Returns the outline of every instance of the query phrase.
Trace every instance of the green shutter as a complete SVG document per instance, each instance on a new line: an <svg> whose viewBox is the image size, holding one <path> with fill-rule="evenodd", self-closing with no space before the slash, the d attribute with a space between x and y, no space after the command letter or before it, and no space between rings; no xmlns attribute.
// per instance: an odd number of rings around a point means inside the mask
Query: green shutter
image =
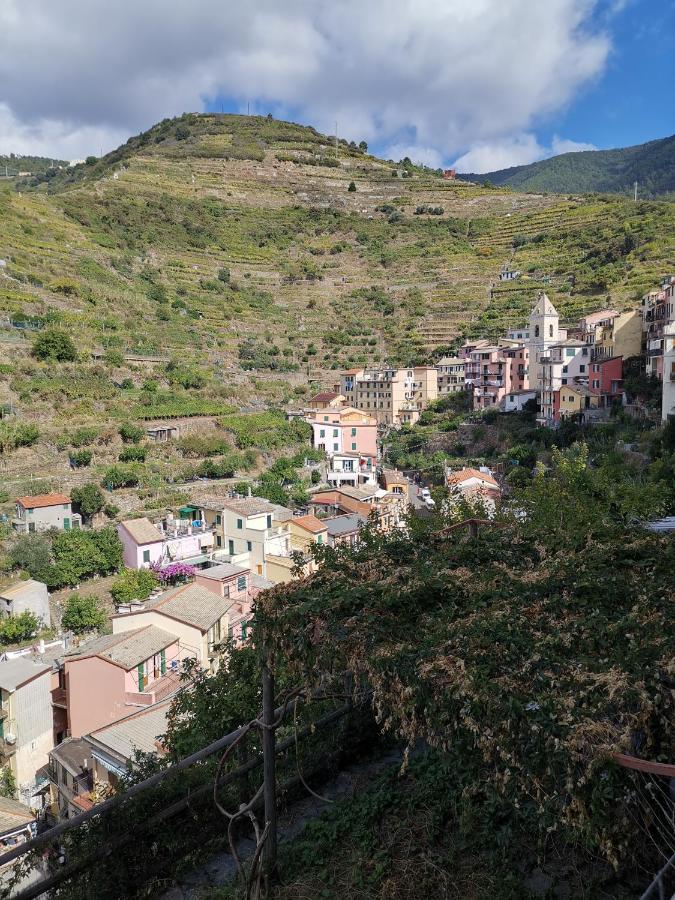
<svg viewBox="0 0 675 900"><path fill-rule="evenodd" d="M162 649L160 652L160 669L161 675L166 675L166 650Z"/></svg>
<svg viewBox="0 0 675 900"><path fill-rule="evenodd" d="M144 668L144 664L142 663L137 666L138 678L138 689L140 693L144 692L145 683Z"/></svg>

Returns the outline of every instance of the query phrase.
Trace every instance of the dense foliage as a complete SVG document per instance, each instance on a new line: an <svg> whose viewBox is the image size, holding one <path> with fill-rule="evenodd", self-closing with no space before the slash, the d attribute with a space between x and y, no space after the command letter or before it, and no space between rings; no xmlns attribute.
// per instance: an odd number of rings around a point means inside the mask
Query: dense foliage
<svg viewBox="0 0 675 900"><path fill-rule="evenodd" d="M75 586L85 579L97 575L107 575L117 570L122 562L122 546L114 528L109 526L95 531L75 530L42 534L29 534L19 537L11 547L9 556L13 565L27 572L32 577L45 583L50 589L66 586Z"/></svg>
<svg viewBox="0 0 675 900"><path fill-rule="evenodd" d="M62 628L78 634L93 630L100 631L106 626L107 618L105 610L96 596L90 595L82 595L75 593L66 600L61 621Z"/></svg>
<svg viewBox="0 0 675 900"><path fill-rule="evenodd" d="M146 569L124 569L118 578L111 584L110 593L117 604L129 603L133 600L145 600L158 583L158 578L154 571Z"/></svg>

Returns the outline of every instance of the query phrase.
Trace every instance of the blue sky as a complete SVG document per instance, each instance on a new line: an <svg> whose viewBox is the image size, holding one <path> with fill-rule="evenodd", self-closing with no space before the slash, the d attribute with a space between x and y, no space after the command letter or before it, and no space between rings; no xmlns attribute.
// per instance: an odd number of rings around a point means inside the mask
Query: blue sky
<svg viewBox="0 0 675 900"><path fill-rule="evenodd" d="M628 145L675 133L675 0L261 0L244 4L231 0L115 0L0 0L0 152L35 153L71 159L110 150L162 119L189 111L218 110L267 113L309 124L331 134L337 119L341 136L366 142L384 158L410 157L433 166L456 163L461 170L478 172L525 163L565 150Z"/></svg>

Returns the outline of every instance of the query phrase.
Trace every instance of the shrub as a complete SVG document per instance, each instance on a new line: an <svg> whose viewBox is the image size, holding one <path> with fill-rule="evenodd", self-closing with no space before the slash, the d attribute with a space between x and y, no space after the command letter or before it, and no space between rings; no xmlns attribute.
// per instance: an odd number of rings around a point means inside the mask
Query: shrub
<svg viewBox="0 0 675 900"><path fill-rule="evenodd" d="M143 429L140 427L131 423L125 423L119 427L119 433L124 443L131 443L138 444L143 437L145 433Z"/></svg>
<svg viewBox="0 0 675 900"><path fill-rule="evenodd" d="M223 267L218 270L217 276L221 282L228 283L230 280L230 269Z"/></svg>
<svg viewBox="0 0 675 900"><path fill-rule="evenodd" d="M77 351L73 342L70 337L66 332L56 329L48 329L38 335L33 344L32 351L32 355L41 360L68 361L75 361L77 358Z"/></svg>
<svg viewBox="0 0 675 900"><path fill-rule="evenodd" d="M355 181L351 181L348 187L348 192L356 192L356 186L354 182Z"/></svg>
<svg viewBox="0 0 675 900"><path fill-rule="evenodd" d="M106 470L101 481L102 486L110 490L126 487L134 487L138 485L140 480L140 474L137 469L130 465L113 465Z"/></svg>
<svg viewBox="0 0 675 900"><path fill-rule="evenodd" d="M118 350L110 349L105 352L104 359L107 364L111 366L119 366L123 365L124 359L122 352Z"/></svg>
<svg viewBox="0 0 675 900"><path fill-rule="evenodd" d="M27 573L33 578L41 581L51 561L51 546L48 537L43 534L30 533L19 537L10 548L9 555L10 562L14 568L19 568Z"/></svg>
<svg viewBox="0 0 675 900"><path fill-rule="evenodd" d="M91 450L86 449L72 450L69 456L70 465L74 468L86 467L90 465L93 455Z"/></svg>
<svg viewBox="0 0 675 900"><path fill-rule="evenodd" d="M129 603L133 600L142 600L147 598L151 592L157 585L157 577L153 572L147 569L141 569L137 570L125 569L113 583L110 589L110 593L117 604Z"/></svg>
<svg viewBox="0 0 675 900"><path fill-rule="evenodd" d="M104 508L104 513L108 518L113 519L118 515L120 511L119 507L113 504L106 504Z"/></svg>
<svg viewBox="0 0 675 900"><path fill-rule="evenodd" d="M98 429L95 427L88 427L84 426L77 429L75 431L70 437L69 441L72 447L78 448L92 444L96 439L98 435Z"/></svg>
<svg viewBox="0 0 675 900"><path fill-rule="evenodd" d="M312 485L317 485L321 483L321 475L318 469L314 469L311 473L310 479Z"/></svg>
<svg viewBox="0 0 675 900"><path fill-rule="evenodd" d="M77 505L80 511L84 516L89 517L97 513L103 508L105 500L103 493L95 483L91 482L81 487L74 488L71 493L71 499L73 503Z"/></svg>
<svg viewBox="0 0 675 900"><path fill-rule="evenodd" d="M82 595L75 593L70 596L66 602L61 622L62 627L77 634L93 630L100 631L105 628L107 619L105 611L97 597L92 595Z"/></svg>
<svg viewBox="0 0 675 900"><path fill-rule="evenodd" d="M31 612L27 610L18 615L5 618L0 621L0 643L5 645L16 643L30 639L36 635L40 626L40 620Z"/></svg>
<svg viewBox="0 0 675 900"><path fill-rule="evenodd" d="M119 456L119 461L124 462L144 462L146 458L146 448L138 445L130 445L123 449Z"/></svg>
<svg viewBox="0 0 675 900"><path fill-rule="evenodd" d="M39 438L39 430L37 426L32 424L21 423L14 425L0 421L0 455L20 447L31 446L35 444Z"/></svg>

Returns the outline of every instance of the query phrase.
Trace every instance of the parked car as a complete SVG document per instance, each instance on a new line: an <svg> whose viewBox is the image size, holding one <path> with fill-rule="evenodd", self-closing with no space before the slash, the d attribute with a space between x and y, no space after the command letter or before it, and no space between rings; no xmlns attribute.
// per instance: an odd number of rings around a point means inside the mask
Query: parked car
<svg viewBox="0 0 675 900"><path fill-rule="evenodd" d="M435 508L436 504L434 500L434 499L429 496L427 497L426 497L424 501L427 508L431 509Z"/></svg>

